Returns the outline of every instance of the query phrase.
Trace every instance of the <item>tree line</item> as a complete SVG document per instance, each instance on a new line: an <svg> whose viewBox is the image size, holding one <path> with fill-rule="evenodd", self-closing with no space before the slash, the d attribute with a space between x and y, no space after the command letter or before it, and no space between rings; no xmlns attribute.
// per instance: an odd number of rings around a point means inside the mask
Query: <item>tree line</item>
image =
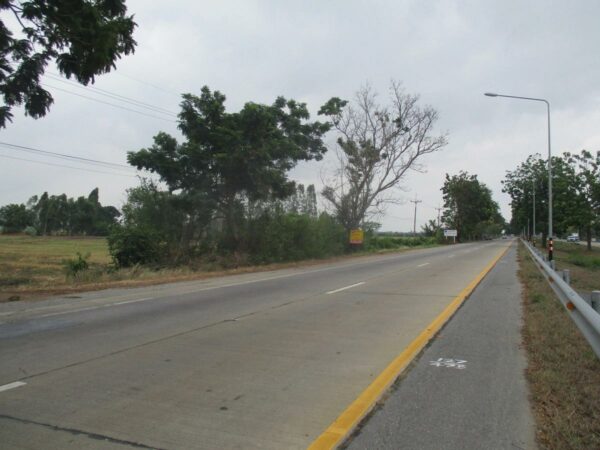
<svg viewBox="0 0 600 450"><path fill-rule="evenodd" d="M128 190L121 218L116 208L99 205L97 188L87 198L69 199L66 195L33 197L26 205L6 205L1 215L5 231L19 231L32 226L37 234L107 235L111 253L118 265L190 263L198 259L237 263L281 261L334 255L350 250L348 235L352 228L367 228L384 210L386 204L398 202L393 189L400 187L408 170L422 170L421 158L446 146L446 135L436 135L434 128L438 113L431 107L419 105L418 96L407 94L399 83L392 82L389 99L381 103L369 85L361 89L350 102L333 96L319 110L320 120L311 120L307 104L278 96L272 104L246 102L239 111L226 111L224 94L203 86L199 95L183 94L177 125L183 137L180 141L163 131L156 134L150 147L128 152L128 162L138 169L154 173L153 179L143 179L140 185ZM290 171L300 162L319 161L328 150L323 138L332 130L338 137L335 148L339 164L320 193L325 202L325 210L318 212L316 187L298 184L289 178Z"/></svg>
<svg viewBox="0 0 600 450"><path fill-rule="evenodd" d="M79 235L96 236L105 236L116 223L121 214L118 209L113 206L103 206L99 201L99 190L95 187L87 197L68 198L66 194L56 195L49 195L46 191L40 196L33 196L24 204L9 204L0 208L0 226L3 232L11 233L24 232L34 235L56 235L75 236Z"/></svg>
<svg viewBox="0 0 600 450"><path fill-rule="evenodd" d="M322 120L312 121L306 104L282 97L277 97L272 104L247 103L237 112L225 111L225 94L203 87L199 95L184 94L178 121L183 138L181 142L163 131L157 134L151 147L127 153L129 164L158 175L159 182L144 181L142 185L129 191L121 225L117 227L109 241L114 257L122 265L151 262L166 258L173 262L193 261L197 257L237 261L269 262L333 255L349 250L348 234L351 229L366 225L374 217L382 212L382 204L393 200L390 189L398 186L409 168L419 169L418 162L422 156L441 149L446 144L445 135L435 137L433 127L438 115L432 107L419 107L417 96L406 94L398 83L392 83L392 95L387 103L376 103L374 91L367 87L360 90L352 102L333 97L318 110ZM289 171L302 161L319 161L328 150L323 137L330 131L337 131L339 167L332 182L321 191L328 210L317 213L317 195L314 186L298 185L289 178Z"/></svg>
<svg viewBox="0 0 600 450"><path fill-rule="evenodd" d="M563 236L570 232L577 232L580 236L584 236L590 250L593 235L600 236L600 151L595 154L583 149L578 155L566 152L559 156L552 156L553 214L553 232L555 236ZM538 154L532 154L514 170L508 171L503 182L504 190L511 198L512 219L510 225L515 234L527 229L529 219L529 235L533 234L533 213L535 209L536 221L536 232L541 233L544 246L546 242L548 229L548 178L547 161Z"/></svg>

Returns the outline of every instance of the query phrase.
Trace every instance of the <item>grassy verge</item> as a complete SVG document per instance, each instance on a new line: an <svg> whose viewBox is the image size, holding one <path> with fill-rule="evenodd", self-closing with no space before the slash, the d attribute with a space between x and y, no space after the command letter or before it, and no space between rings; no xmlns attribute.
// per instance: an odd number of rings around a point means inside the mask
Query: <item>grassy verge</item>
<svg viewBox="0 0 600 450"><path fill-rule="evenodd" d="M524 247L520 245L519 251L520 269L519 273L524 287L524 322L523 335L529 363L527 373L531 394L532 405L537 425L536 438L541 449L600 449L600 361L593 352L532 261ZM583 273L582 282L585 286L590 280L591 275ZM563 250L554 253L561 258L569 255L561 254Z"/></svg>
<svg viewBox="0 0 600 450"><path fill-rule="evenodd" d="M574 289L580 291L585 291L600 290L600 248L594 246L590 252L586 247L578 244L562 242L555 242L554 249L554 258L556 261L557 270L569 269L571 277L571 284Z"/></svg>
<svg viewBox="0 0 600 450"><path fill-rule="evenodd" d="M141 267L117 270L108 270L110 261L106 240L102 238L39 237L0 235L0 301L15 300L23 300L51 295L102 289L112 287L130 287L179 281L193 280L225 275L264 271L302 266L340 260L347 258L406 251L412 248L425 248L435 246L429 243L418 246L408 246L389 249L374 249L341 256L317 260L309 260L253 266L248 265L226 269L223 264L213 263L192 267L186 266L156 269ZM67 278L64 266L64 260L76 257L77 251L83 255L89 254L89 269L80 273L74 278Z"/></svg>

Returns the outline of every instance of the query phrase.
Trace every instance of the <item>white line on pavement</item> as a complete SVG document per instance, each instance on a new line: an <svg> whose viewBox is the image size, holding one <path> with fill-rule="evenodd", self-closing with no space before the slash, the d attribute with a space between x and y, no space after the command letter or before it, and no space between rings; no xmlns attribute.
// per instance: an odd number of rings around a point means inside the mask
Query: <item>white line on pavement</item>
<svg viewBox="0 0 600 450"><path fill-rule="evenodd" d="M431 263L428 262L421 264L416 267L422 267L426 266L430 264Z"/></svg>
<svg viewBox="0 0 600 450"><path fill-rule="evenodd" d="M336 293L361 285L365 284L365 282L360 282L358 283L357 283L347 286L334 290L327 292L327 294L332 294Z"/></svg>
<svg viewBox="0 0 600 450"><path fill-rule="evenodd" d="M149 298L144 298L119 302L111 304L112 305L121 305L140 302L151 300L155 299L153 298L155 297L147 297ZM106 306L111 306L109 305L108 305Z"/></svg>
<svg viewBox="0 0 600 450"><path fill-rule="evenodd" d="M154 299L153 298L144 298L121 302L95 306L79 309L67 311L57 312L39 316L39 318L43 318L55 316L75 313L82 312L110 307L120 305L145 301Z"/></svg>
<svg viewBox="0 0 600 450"><path fill-rule="evenodd" d="M0 392L6 391L11 389L19 387L27 384L27 383L19 381L15 382L14 382L0 386Z"/></svg>

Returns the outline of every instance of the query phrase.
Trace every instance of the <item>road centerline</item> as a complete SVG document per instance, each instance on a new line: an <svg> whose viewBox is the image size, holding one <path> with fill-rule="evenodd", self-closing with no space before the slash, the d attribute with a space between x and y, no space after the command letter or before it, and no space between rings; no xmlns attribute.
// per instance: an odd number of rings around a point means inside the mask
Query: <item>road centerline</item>
<svg viewBox="0 0 600 450"><path fill-rule="evenodd" d="M337 293L355 287L365 284L365 282L363 281L361 282L360 282L347 286L335 290L329 291L327 293L328 295Z"/></svg>
<svg viewBox="0 0 600 450"><path fill-rule="evenodd" d="M28 384L26 383L21 381L18 381L10 383L0 386L0 392L6 391L12 389Z"/></svg>
<svg viewBox="0 0 600 450"><path fill-rule="evenodd" d="M425 263L417 265L417 267L420 267L418 268L426 266L430 264L429 262L425 262Z"/></svg>

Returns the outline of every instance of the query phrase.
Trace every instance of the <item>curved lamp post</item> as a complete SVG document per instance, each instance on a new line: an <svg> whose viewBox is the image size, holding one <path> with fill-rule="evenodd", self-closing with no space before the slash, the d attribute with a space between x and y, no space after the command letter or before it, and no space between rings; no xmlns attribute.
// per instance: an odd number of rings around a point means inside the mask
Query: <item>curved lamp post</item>
<svg viewBox="0 0 600 450"><path fill-rule="evenodd" d="M549 260L552 260L553 246L552 235L553 237L553 227L552 194L552 172L551 149L551 137L550 114L550 105L548 101L544 99L500 94L487 92L483 95L490 97L500 97L542 102L546 103L547 109L548 137L548 212L548 227L549 249Z"/></svg>

